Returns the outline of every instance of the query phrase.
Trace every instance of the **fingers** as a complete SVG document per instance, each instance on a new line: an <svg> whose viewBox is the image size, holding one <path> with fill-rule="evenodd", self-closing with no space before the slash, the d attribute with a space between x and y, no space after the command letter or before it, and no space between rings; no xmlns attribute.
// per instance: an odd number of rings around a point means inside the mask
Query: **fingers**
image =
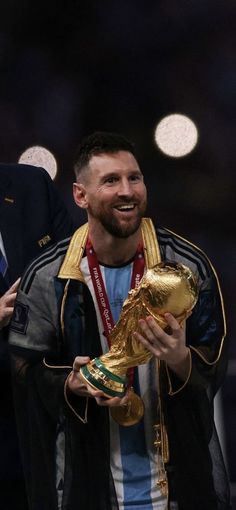
<svg viewBox="0 0 236 510"><path fill-rule="evenodd" d="M79 396L86 396L86 397L90 396L90 395L87 389L87 386L83 379L78 371L76 371L72 370L68 378L67 382L67 386L70 390L71 391Z"/></svg>
<svg viewBox="0 0 236 510"><path fill-rule="evenodd" d="M74 361L72 374L70 380L76 386L76 390L80 392L80 394L86 394L96 399L97 403L100 405L106 405L106 400L109 400L105 397L103 392L95 388L86 382L86 381L80 373L80 368L85 364L89 363L90 359L88 356L77 356Z"/></svg>
<svg viewBox="0 0 236 510"><path fill-rule="evenodd" d="M5 294L4 297L4 301L5 307L10 307L8 306L14 307L14 304L16 299L17 293L15 292L9 295Z"/></svg>
<svg viewBox="0 0 236 510"><path fill-rule="evenodd" d="M149 350L152 354L159 357L166 352L167 352L166 349L161 342L157 339L154 340L148 339L141 335L137 332L134 332L134 334L135 338L141 342L145 348Z"/></svg>
<svg viewBox="0 0 236 510"><path fill-rule="evenodd" d="M164 316L167 323L170 327L173 333L180 330L180 325L176 319L173 315L169 313L165 313Z"/></svg>
<svg viewBox="0 0 236 510"><path fill-rule="evenodd" d="M121 398L117 397L107 397L104 393L104 392L95 388L89 384L85 382L85 385L88 395L94 398L99 406L109 407L113 407L119 405L124 402L126 401L126 397Z"/></svg>
<svg viewBox="0 0 236 510"><path fill-rule="evenodd" d="M13 313L14 307L5 307L4 312L4 316L5 318L10 317L11 317Z"/></svg>
<svg viewBox="0 0 236 510"><path fill-rule="evenodd" d="M168 327L164 330L160 327L153 317L149 316L144 319L139 320L140 331L134 333L135 338L141 342L145 348L151 352L155 356L168 362L172 362L179 358L186 347L185 346L185 328L180 326L177 320L170 313L166 313L164 316L167 326Z"/></svg>
<svg viewBox="0 0 236 510"><path fill-rule="evenodd" d="M11 294L9 294L9 292L10 288L0 299L0 328L1 328L8 325L10 321L10 319L13 313L15 300L17 295L15 291Z"/></svg>
<svg viewBox="0 0 236 510"><path fill-rule="evenodd" d="M91 360L88 356L77 356L74 360L73 367L71 372L68 378L68 380L67 384L70 390L80 396L90 396L88 392L86 383L80 373L80 368Z"/></svg>
<svg viewBox="0 0 236 510"><path fill-rule="evenodd" d="M14 305L16 298L17 294L17 290L19 286L20 280L20 278L18 278L4 294L1 298L1 305L3 309L4 307L4 316L6 313L12 314ZM10 310L10 307L11 308L13 309Z"/></svg>
<svg viewBox="0 0 236 510"><path fill-rule="evenodd" d="M97 403L100 405L106 405L107 398L102 391L97 389L92 386L85 380L80 372L80 368L84 365L88 363L91 359L87 356L77 356L74 361L73 365L73 369L68 379L68 386L70 390L80 396L92 397L96 399Z"/></svg>
<svg viewBox="0 0 236 510"><path fill-rule="evenodd" d="M125 405L126 401L127 401L127 397L119 398L120 397L107 398L109 397L104 397L104 394L103 397L96 397L97 404L104 407L114 407L122 405Z"/></svg>
<svg viewBox="0 0 236 510"><path fill-rule="evenodd" d="M141 319L139 320L139 324L141 331L141 335L145 337L145 339L152 345L162 344L164 347L166 343L166 334L163 330L152 317L148 316L145 320Z"/></svg>
<svg viewBox="0 0 236 510"><path fill-rule="evenodd" d="M14 292L10 293L10 288L0 299L2 306L6 307L10 305L11 306L13 306L14 305L17 294L18 293Z"/></svg>
<svg viewBox="0 0 236 510"><path fill-rule="evenodd" d="M6 292L5 295L10 295L17 292L17 290L18 290L21 279L22 278L18 278L11 286Z"/></svg>
<svg viewBox="0 0 236 510"><path fill-rule="evenodd" d="M74 361L73 366L73 371L74 371L78 372L83 365L87 364L90 360L91 359L87 356L77 356Z"/></svg>
<svg viewBox="0 0 236 510"><path fill-rule="evenodd" d="M112 407L125 404L128 397L126 396L122 398L116 397L111 398L104 395L103 391L99 390L88 384L79 371L81 367L89 362L90 358L87 356L77 356L74 361L73 365L73 369L68 379L68 386L70 390L80 396L87 396L94 398L99 406L108 407Z"/></svg>
<svg viewBox="0 0 236 510"><path fill-rule="evenodd" d="M153 317L149 316L145 319L140 319L139 322L140 327L146 338L151 342L152 342L156 339L165 346L168 341L170 336L174 337L178 337L179 333L181 332L181 328L177 320L173 316L173 315L169 313L165 313L164 316L166 323L167 323L168 333L161 328Z"/></svg>

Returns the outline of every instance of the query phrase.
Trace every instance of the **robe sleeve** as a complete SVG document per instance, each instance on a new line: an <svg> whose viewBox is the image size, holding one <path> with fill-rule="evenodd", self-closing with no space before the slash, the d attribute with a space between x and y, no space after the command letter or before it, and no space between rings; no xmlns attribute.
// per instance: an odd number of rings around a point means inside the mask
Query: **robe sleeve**
<svg viewBox="0 0 236 510"><path fill-rule="evenodd" d="M190 350L190 370L186 381L180 381L176 375L166 366L166 369L169 382L169 394L172 395L184 389L202 390L207 389L211 397L215 395L222 383L227 369L227 346L225 338L226 331L224 307L219 281L215 272L210 264L208 270L209 276L201 282L198 300L191 315L187 320L186 325L186 342Z"/></svg>

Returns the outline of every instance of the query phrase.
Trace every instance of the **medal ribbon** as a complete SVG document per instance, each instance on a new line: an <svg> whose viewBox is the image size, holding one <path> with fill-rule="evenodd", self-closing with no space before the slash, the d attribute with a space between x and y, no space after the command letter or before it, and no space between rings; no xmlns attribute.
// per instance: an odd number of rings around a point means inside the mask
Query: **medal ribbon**
<svg viewBox="0 0 236 510"><path fill-rule="evenodd" d="M91 277L100 313L103 324L105 336L106 336L109 348L111 347L109 336L114 326L114 322L107 294L101 272L98 260L90 239L88 239L86 245L86 253ZM131 289L136 288L141 280L144 272L144 267L145 265L144 260L143 247L141 243L138 246L134 259L132 275L131 280ZM130 369L129 373L129 377L130 385L131 387L133 380L133 369Z"/></svg>

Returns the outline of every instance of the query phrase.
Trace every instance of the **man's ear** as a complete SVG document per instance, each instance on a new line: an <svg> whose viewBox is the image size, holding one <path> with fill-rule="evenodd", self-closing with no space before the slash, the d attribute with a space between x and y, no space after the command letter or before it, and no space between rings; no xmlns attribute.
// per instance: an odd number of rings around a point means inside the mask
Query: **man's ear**
<svg viewBox="0 0 236 510"><path fill-rule="evenodd" d="M87 205L86 191L84 185L80 183L73 183L73 194L74 200L76 204L77 205L82 208L87 209Z"/></svg>

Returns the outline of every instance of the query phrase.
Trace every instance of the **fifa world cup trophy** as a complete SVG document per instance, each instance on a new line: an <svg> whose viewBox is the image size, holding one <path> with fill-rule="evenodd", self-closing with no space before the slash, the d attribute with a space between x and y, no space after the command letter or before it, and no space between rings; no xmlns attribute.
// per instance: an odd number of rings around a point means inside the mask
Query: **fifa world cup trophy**
<svg viewBox="0 0 236 510"><path fill-rule="evenodd" d="M134 337L133 332L140 331L138 320L151 315L163 330L169 328L163 315L167 312L171 313L181 325L182 325L196 303L198 295L198 282L192 271L186 266L180 263L162 262L147 270L137 288L130 291L123 305L120 317L110 334L110 351L92 360L80 369L80 373L87 383L93 387L103 391L105 397L123 397L127 390L128 381L127 373L130 368L148 362L153 355Z"/></svg>

